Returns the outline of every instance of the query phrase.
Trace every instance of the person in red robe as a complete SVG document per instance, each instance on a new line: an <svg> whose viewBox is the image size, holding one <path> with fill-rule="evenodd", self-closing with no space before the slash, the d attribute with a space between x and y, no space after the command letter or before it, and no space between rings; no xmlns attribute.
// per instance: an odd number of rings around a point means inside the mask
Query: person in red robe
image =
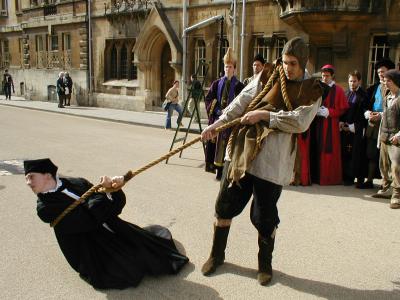
<svg viewBox="0 0 400 300"><path fill-rule="evenodd" d="M310 129L302 133L295 135L296 139L297 147L295 162L294 166L293 175L290 185L295 186L301 185L304 186L308 186L312 184L311 178L310 167Z"/></svg>
<svg viewBox="0 0 400 300"><path fill-rule="evenodd" d="M313 181L321 185L333 185L342 184L342 173L341 152L339 119L349 108L347 99L343 89L339 86L335 84L334 78L335 68L331 65L326 65L321 68L322 81L330 87L328 94L324 98L315 120L315 141L317 156L318 157L316 162L317 166L312 174Z"/></svg>

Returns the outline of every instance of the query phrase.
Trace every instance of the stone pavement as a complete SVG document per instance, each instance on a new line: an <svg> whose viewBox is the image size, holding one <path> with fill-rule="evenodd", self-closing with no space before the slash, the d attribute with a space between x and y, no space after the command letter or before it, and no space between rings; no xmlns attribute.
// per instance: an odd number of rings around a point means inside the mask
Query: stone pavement
<svg viewBox="0 0 400 300"><path fill-rule="evenodd" d="M0 105L5 105L17 107L34 110L46 111L56 113L65 114L89 118L132 124L160 128L164 128L166 116L166 113L162 111L161 112L153 111L139 112L97 107L88 107L71 105L64 108L58 108L58 103L45 101L35 101L27 100L22 97L12 96L12 100L5 100L5 95L0 95ZM199 131L197 122L196 124L193 119L191 126L191 131ZM172 127L176 126L177 113L175 112L172 119ZM182 122L183 122L184 126L188 126L190 119L185 117ZM207 125L207 120L202 119L202 129Z"/></svg>

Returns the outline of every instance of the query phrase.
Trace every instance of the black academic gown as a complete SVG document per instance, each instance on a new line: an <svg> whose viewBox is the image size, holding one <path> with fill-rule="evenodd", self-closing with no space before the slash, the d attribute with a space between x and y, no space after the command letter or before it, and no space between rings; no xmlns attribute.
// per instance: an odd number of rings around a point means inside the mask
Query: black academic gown
<svg viewBox="0 0 400 300"><path fill-rule="evenodd" d="M348 131L342 131L341 135L343 180L351 182L356 178L361 182L367 177L367 167L368 163L366 159L366 145L365 132L367 125L367 121L364 116L364 114L368 109L368 104L367 93L360 87L355 93L355 101L351 102L351 90L346 90L346 96L349 102L349 110L341 117L341 121L347 124L354 124L355 129L355 133Z"/></svg>
<svg viewBox="0 0 400 300"><path fill-rule="evenodd" d="M188 261L187 257L179 253L172 239L170 232L166 228L156 225L144 229L118 218L126 202L124 192L121 190L111 194L112 200L102 193L95 193L84 203L78 206L63 218L54 228L57 240L62 251L67 260L74 270L78 272L83 279L90 283L93 287L101 289L108 289L112 288L121 289L138 285L142 278L146 275L176 274ZM93 185L83 178L62 178L62 186L57 191L38 195L37 210L38 215L44 222L49 223L55 219L74 200L62 192L65 188L79 196L89 189Z"/></svg>

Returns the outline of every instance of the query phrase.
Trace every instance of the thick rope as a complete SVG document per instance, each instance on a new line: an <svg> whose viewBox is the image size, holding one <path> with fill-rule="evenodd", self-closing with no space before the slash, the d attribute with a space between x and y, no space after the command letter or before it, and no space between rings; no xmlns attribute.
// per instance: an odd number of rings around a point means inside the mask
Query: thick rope
<svg viewBox="0 0 400 300"><path fill-rule="evenodd" d="M217 102L217 98L216 100L215 98L211 104L210 109L208 112L208 118L209 116L209 119L212 114L215 108Z"/></svg>
<svg viewBox="0 0 400 300"><path fill-rule="evenodd" d="M290 100L287 93L286 82L286 76L284 72L284 70L282 66L279 66L278 70L279 70L280 79L282 96L283 96L285 105L289 111L293 110Z"/></svg>
<svg viewBox="0 0 400 300"><path fill-rule="evenodd" d="M194 139L175 149L155 160L142 167L135 171L129 170L124 176L124 184L130 180L134 177L150 168L159 163L169 158L196 143L200 141L202 137L198 137ZM101 184L97 184L84 193L80 198L72 203L53 221L50 224L51 227L55 227L65 216L80 204L84 202L88 197L97 192L114 192L120 189L107 189L103 188ZM241 119L237 118L215 129L216 132L219 132L231 127L239 123Z"/></svg>
<svg viewBox="0 0 400 300"><path fill-rule="evenodd" d="M272 87L274 82L277 78L279 74L281 85L282 93L286 107L290 110L292 109L286 90L286 78L282 66L277 66L278 72L275 68L266 85L262 91L254 98L247 108L245 112L246 113L252 110L268 92ZM124 176L124 184L139 174L180 152L201 140L201 137L198 137L173 150L166 154L142 167L135 171L129 170ZM99 192L113 192L120 189L105 189L101 184L97 184L84 193L79 199L75 201L66 208L55 220L50 223L50 227L55 227L65 216L94 193ZM221 132L236 125L235 131L239 130L239 125L241 120L241 116L215 129L216 132ZM253 154L255 156L260 146L260 138L258 138L258 143ZM231 134L228 145L229 148L234 139L233 135ZM257 132L257 138L261 133L260 128L256 126ZM216 101L212 103L211 111L215 108Z"/></svg>
<svg viewBox="0 0 400 300"><path fill-rule="evenodd" d="M272 88L273 84L278 77L278 73L275 67L273 73L271 76L270 76L264 88L250 103L243 114L243 115L252 110L262 99L270 90ZM232 145L234 145L235 144L237 135L240 128L240 127L239 123L238 125L234 127L230 135L227 146L227 149L229 157L232 157Z"/></svg>
<svg viewBox="0 0 400 300"><path fill-rule="evenodd" d="M277 65L274 69L273 73L268 80L267 84L264 88L252 101L247 108L244 113L245 114L253 109L272 88L276 80L279 76L281 86L281 90L285 105L288 110L292 110L292 106L289 98L287 93L286 84L286 76L283 68L281 65ZM236 140L237 135L241 125L237 125L232 131L228 142L227 149L229 157L232 157L232 153L233 149L232 145L234 145ZM252 158L254 159L258 152L261 146L261 128L256 126L256 130L257 134L256 139L256 146L253 151Z"/></svg>

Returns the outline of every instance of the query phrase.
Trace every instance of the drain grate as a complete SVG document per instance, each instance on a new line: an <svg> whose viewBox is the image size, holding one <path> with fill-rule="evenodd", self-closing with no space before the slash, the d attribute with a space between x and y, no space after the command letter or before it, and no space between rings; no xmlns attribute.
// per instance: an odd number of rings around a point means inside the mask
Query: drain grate
<svg viewBox="0 0 400 300"><path fill-rule="evenodd" d="M6 160L0 161L0 176L24 174L23 160L17 159L13 159L9 160Z"/></svg>

